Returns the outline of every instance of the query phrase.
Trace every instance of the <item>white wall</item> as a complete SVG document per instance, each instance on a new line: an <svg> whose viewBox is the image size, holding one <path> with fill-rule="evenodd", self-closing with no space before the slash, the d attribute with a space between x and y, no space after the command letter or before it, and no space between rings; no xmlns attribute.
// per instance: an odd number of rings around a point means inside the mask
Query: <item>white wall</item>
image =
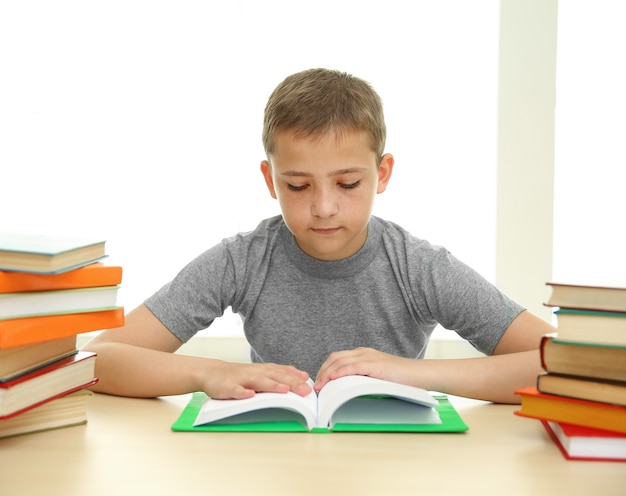
<svg viewBox="0 0 626 496"><path fill-rule="evenodd" d="M556 126L554 256L554 278L559 281L626 286L626 90L626 29L626 3L620 0L567 0L559 3L559 37Z"/></svg>
<svg viewBox="0 0 626 496"><path fill-rule="evenodd" d="M121 299L131 309L172 277L184 263L223 237L254 226L262 218L279 212L267 193L257 166L263 158L260 135L263 108L270 91L288 74L308 67L323 66L349 71L370 81L384 98L389 135L387 150L396 155L394 178L387 192L379 198L375 213L398 221L417 235L446 246L493 281L494 275L495 127L498 3L493 1L466 2L322 1L311 4L290 1L190 2L128 0L104 2L87 1L15 2L0 4L0 98L1 230L106 236L110 263L121 264L125 270Z"/></svg>
<svg viewBox="0 0 626 496"><path fill-rule="evenodd" d="M556 91L557 19L557 0L502 0L500 8L498 86L498 150L496 223L496 284L506 293L537 315L550 320L550 310L542 304L547 298L545 282L552 278L554 161L554 132Z"/></svg>
<svg viewBox="0 0 626 496"><path fill-rule="evenodd" d="M446 246L492 281L496 279L496 182L499 2L493 0L429 2L379 1L320 1L314 7L290 1L238 2L183 1L25 1L0 3L0 230L106 236L110 262L125 266L122 303L130 309L174 275L181 265L216 241L277 212L277 206L266 193L257 167L263 155L259 137L263 106L273 87L289 73L315 65L348 70L371 81L384 98L389 130L388 150L398 159L390 189L378 199L376 213L398 221L420 236ZM620 222L624 211L624 75L619 63L624 42L624 9L619 1L569 0L559 4L556 128L554 278L574 280L581 276L626 282L622 259L626 246ZM503 0L510 5L532 5L522 0Z"/></svg>

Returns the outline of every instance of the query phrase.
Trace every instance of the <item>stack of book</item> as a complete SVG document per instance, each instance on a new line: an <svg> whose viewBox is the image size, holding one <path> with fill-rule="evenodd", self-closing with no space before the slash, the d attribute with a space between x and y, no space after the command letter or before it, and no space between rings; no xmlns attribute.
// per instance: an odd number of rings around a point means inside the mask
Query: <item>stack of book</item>
<svg viewBox="0 0 626 496"><path fill-rule="evenodd" d="M91 393L86 389L97 382L95 375L95 354L77 350L77 334L124 325L123 307L117 305L117 293L122 277L122 267L104 265L100 260L105 259L104 241L69 238L0 233L0 438L83 423L87 422L86 401Z"/></svg>
<svg viewBox="0 0 626 496"><path fill-rule="evenodd" d="M521 396L521 407L517 415L540 419L567 459L607 460L626 461L626 288L548 283L552 290L547 306L555 307L557 334L542 337L540 349L543 373L538 376L536 387L516 391Z"/></svg>

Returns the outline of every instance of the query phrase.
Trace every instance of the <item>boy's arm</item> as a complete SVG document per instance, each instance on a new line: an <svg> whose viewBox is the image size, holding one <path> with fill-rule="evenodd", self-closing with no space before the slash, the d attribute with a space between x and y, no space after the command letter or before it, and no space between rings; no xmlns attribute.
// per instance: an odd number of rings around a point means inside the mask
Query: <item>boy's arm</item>
<svg viewBox="0 0 626 496"><path fill-rule="evenodd" d="M538 347L542 336L556 331L553 326L528 311L523 311L514 319L501 338L492 356L476 358L456 359L429 359L417 360L398 357L366 348L332 353L320 369L315 386L317 391L328 381L342 376L354 374L367 375L449 394L502 403L519 403L520 399L513 392L518 389L535 385L538 373L542 372Z"/></svg>
<svg viewBox="0 0 626 496"><path fill-rule="evenodd" d="M197 391L203 391L213 398L243 398L251 396L257 391L285 392L291 390L299 394L308 394L310 387L306 384L307 374L290 366L267 364L236 363L213 359L181 355L174 353L182 344L143 304L126 316L126 321L123 327L103 331L82 348L97 353L96 372L99 382L91 389L95 391L123 396L146 397L181 394Z"/></svg>

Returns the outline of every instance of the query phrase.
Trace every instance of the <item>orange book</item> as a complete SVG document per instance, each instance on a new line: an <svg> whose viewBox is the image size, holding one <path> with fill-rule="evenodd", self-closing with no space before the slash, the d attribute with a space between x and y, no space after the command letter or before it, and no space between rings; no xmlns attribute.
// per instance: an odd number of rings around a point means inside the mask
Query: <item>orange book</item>
<svg viewBox="0 0 626 496"><path fill-rule="evenodd" d="M0 349L15 347L45 341L92 331L123 326L124 322L124 311L123 307L103 311L80 313L42 316L0 320Z"/></svg>
<svg viewBox="0 0 626 496"><path fill-rule="evenodd" d="M530 387L515 391L521 398L521 408L513 413L522 416L542 420L566 423L581 426L618 432L626 433L626 407L542 393L538 391L536 387Z"/></svg>
<svg viewBox="0 0 626 496"><path fill-rule="evenodd" d="M120 285L122 278L122 266L107 266L100 262L98 262L73 270L57 274L46 274L19 272L0 271L0 293L9 293L58 290Z"/></svg>

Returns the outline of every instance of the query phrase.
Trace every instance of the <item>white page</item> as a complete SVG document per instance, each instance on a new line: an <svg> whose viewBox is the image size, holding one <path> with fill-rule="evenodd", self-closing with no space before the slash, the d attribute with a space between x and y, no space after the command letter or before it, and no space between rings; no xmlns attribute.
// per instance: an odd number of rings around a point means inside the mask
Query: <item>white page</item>
<svg viewBox="0 0 626 496"><path fill-rule="evenodd" d="M254 397L244 399L218 400L207 398L202 406L198 415L193 425L196 426L206 424L244 413L249 411L279 408L287 409L301 414L304 418L308 427L313 428L316 423L316 404L317 400L315 391L304 397L292 392L284 393L266 393L256 393Z"/></svg>

